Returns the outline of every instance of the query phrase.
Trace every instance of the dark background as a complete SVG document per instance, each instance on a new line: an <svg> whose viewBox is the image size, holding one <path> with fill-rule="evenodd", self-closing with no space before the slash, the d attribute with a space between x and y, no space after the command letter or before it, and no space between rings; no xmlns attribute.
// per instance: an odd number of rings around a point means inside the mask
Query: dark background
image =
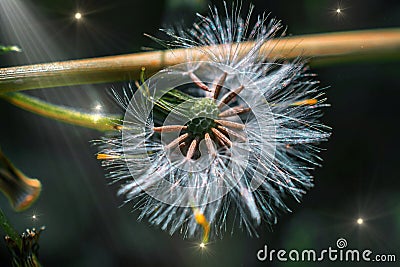
<svg viewBox="0 0 400 267"><path fill-rule="evenodd" d="M320 250L335 246L339 237L347 238L349 248L370 249L375 253L396 254L398 263L387 263L383 266L398 266L400 255L399 137L398 123L400 97L399 62L394 60L377 61L356 62L313 68L324 86L330 86L326 93L332 106L326 110L323 121L333 128L333 134L322 155L324 159L323 167L314 172L315 186L304 198L301 204L288 201L294 213L280 215L278 224L271 229L264 225L258 229L260 238L249 237L245 231L236 228L231 236L229 227L223 239L218 239L201 252L198 248L197 240L183 240L179 234L171 236L157 228L136 220L138 213L132 210L132 205L120 206L123 200L115 197L117 186L108 186L99 163L95 158L96 149L88 142L101 136L99 132L64 124L37 116L0 101L0 146L15 164L29 176L39 178L43 185L42 195L32 208L22 213L13 212L4 196L0 196L0 206L18 230L46 225L47 229L41 237L40 259L44 266L283 266L290 264L259 262L256 257L257 251L267 244L270 249L313 249ZM204 0L126 1L118 0L112 1L0 0L0 43L20 45L24 52L0 56L0 66L4 66L127 53L140 51L145 47L160 48L157 44L145 37L143 32L159 37L158 28L183 22L190 26L196 12L206 13L209 2ZM400 2L396 0L389 1L363 0L343 1L315 0L293 1L261 1L254 1L256 15L265 11L289 26L288 32L294 35L313 33L400 26ZM81 108L90 112L98 103L108 112L117 111L105 91L112 86L119 88L120 84L103 84L29 91L29 93L56 103ZM0 266L9 266L9 256L4 244L0 244ZM379 266L372 263L331 263L325 262L324 266ZM83 13L83 19L77 23L72 17L77 10ZM294 263L289 266L311 266L311 263ZM339 4L343 8L340 17L335 12ZM361 216L364 220L364 225L357 225L356 221ZM37 214L38 220L31 219L33 214ZM248 8L248 2L244 1L244 10Z"/></svg>

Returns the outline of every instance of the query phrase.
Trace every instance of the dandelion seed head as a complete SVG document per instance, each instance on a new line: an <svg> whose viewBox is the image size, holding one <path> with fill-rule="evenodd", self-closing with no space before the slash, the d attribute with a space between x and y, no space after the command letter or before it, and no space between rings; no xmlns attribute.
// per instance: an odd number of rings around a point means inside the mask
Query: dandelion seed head
<svg viewBox="0 0 400 267"><path fill-rule="evenodd" d="M246 228L250 234L257 235L257 227L264 221L270 224L276 223L278 211L289 211L283 200L289 196L300 202L301 197L313 184L311 170L320 164L318 144L328 138L330 129L319 122L322 107L326 106L323 90L318 88L318 83L300 59L291 62L269 61L262 57L263 45L271 38L283 35L281 23L274 19L268 20L265 14L258 16L254 27L250 26L252 5L245 20L240 17L241 7L232 7L232 13L225 3L224 13L212 8L209 16L198 15L199 19L191 29L177 28L163 31L171 38L165 43L170 47L194 48L203 51L201 61L189 52L187 56L187 62L167 68L146 80L136 89L124 91L123 96L115 94L117 101L125 111L124 119L116 126L122 133L103 137L98 157L109 171L108 177L121 185L119 192L128 202L132 201L140 211L139 219L145 219L171 234L178 232L189 238L202 236L200 246L204 247L210 237L222 234L228 213L232 212L238 215L238 226ZM242 41L253 42L241 46Z"/></svg>
<svg viewBox="0 0 400 267"><path fill-rule="evenodd" d="M204 136L205 133L210 133L212 128L216 126L215 119L217 119L219 112L219 110L215 102L210 98L201 98L198 100L194 101L193 105L190 109L193 118L187 123L188 131L198 136Z"/></svg>

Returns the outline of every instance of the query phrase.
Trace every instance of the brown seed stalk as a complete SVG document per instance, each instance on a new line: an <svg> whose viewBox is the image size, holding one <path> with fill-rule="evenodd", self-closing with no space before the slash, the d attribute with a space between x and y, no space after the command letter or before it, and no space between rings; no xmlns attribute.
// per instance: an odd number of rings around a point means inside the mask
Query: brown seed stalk
<svg viewBox="0 0 400 267"><path fill-rule="evenodd" d="M203 90L208 91L206 92L211 92L211 91L208 86L203 83L198 77L198 76L193 73L194 72L189 72L189 75L193 82L194 83L200 88Z"/></svg>
<svg viewBox="0 0 400 267"><path fill-rule="evenodd" d="M169 149L174 147L178 145L181 142L186 139L189 135L189 133L185 133L174 140L167 145L166 144L165 148Z"/></svg>
<svg viewBox="0 0 400 267"><path fill-rule="evenodd" d="M182 130L186 130L187 128L187 126L175 125L168 125L164 126L158 127L153 127L153 131L158 132L166 132L164 133L173 132L178 132Z"/></svg>
<svg viewBox="0 0 400 267"><path fill-rule="evenodd" d="M222 108L224 104L227 104L236 96L244 89L244 86L242 85L240 86L234 90L230 92L229 92L223 96L219 105L218 108Z"/></svg>
<svg viewBox="0 0 400 267"><path fill-rule="evenodd" d="M247 141L247 138L244 136L226 127L219 125L216 127L221 130L227 134L231 136L233 136L242 141L245 142Z"/></svg>
<svg viewBox="0 0 400 267"><path fill-rule="evenodd" d="M233 107L226 110L222 112L217 116L221 117L229 117L242 114L251 111L251 108L245 108L241 106L236 106L238 107Z"/></svg>
<svg viewBox="0 0 400 267"><path fill-rule="evenodd" d="M209 134L210 133L206 133L204 138L206 143L207 148L210 155L214 156L216 155L212 140Z"/></svg>
<svg viewBox="0 0 400 267"><path fill-rule="evenodd" d="M229 147L232 147L232 143L225 135L215 128L211 128L211 130L213 133L217 138L220 142L220 143Z"/></svg>
<svg viewBox="0 0 400 267"><path fill-rule="evenodd" d="M230 121L226 120L213 120L217 123L224 126L237 129L242 130L246 129L245 128L245 125L243 124Z"/></svg>
<svg viewBox="0 0 400 267"><path fill-rule="evenodd" d="M186 159L192 159L194 155L196 148L197 148L198 140L196 137L191 143L187 152Z"/></svg>
<svg viewBox="0 0 400 267"><path fill-rule="evenodd" d="M218 99L221 89L222 88L227 76L227 74L228 73L224 72L215 86L213 98L216 99Z"/></svg>

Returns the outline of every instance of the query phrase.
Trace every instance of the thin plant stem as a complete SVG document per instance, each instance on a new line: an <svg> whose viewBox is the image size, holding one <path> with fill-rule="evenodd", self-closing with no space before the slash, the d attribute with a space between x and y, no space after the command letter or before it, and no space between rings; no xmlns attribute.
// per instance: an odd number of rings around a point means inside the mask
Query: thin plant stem
<svg viewBox="0 0 400 267"><path fill-rule="evenodd" d="M176 49L174 50L156 51L132 54L86 59L4 68L0 69L0 93L40 88L44 88L85 84L92 84L137 79L141 68L145 67L149 75L162 68L184 62L187 55L188 49ZM400 27L392 29L383 29L316 34L273 39L264 44L261 50L261 55L270 59L289 59L301 56L310 59L312 65L329 64L351 60L365 60L391 58L400 58ZM253 47L251 42L236 44L241 47L240 53L246 53ZM194 58L201 59L204 54L201 49L189 49ZM206 49L219 49L215 45Z"/></svg>
<svg viewBox="0 0 400 267"><path fill-rule="evenodd" d="M55 105L31 96L21 93L13 92L0 95L0 97L14 105L23 109L39 115L59 121L92 129L101 131L116 130L116 125L122 118L116 115L111 115L88 113L82 112L75 109L62 106Z"/></svg>
<svg viewBox="0 0 400 267"><path fill-rule="evenodd" d="M0 208L0 223L1 227L7 236L8 236L14 240L19 248L23 247L22 246L22 241L19 234L17 232L12 226L9 222L2 210Z"/></svg>

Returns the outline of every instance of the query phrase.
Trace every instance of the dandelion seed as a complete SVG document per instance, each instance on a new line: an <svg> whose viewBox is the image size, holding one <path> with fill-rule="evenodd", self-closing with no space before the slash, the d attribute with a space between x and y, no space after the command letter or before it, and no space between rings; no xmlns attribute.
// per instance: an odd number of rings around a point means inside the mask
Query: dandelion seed
<svg viewBox="0 0 400 267"><path fill-rule="evenodd" d="M281 210L289 211L284 202L284 197L292 197L297 200L312 186L311 170L319 165L318 144L328 139L330 129L319 122L322 107L326 106L322 91L301 60L290 62L266 61L261 53L261 47L271 38L283 35L281 23L274 19L268 20L264 14L258 16L254 27L250 28L252 5L245 20L240 17L241 7L232 7L232 12L226 5L222 16L217 9L211 9L209 17L199 15L199 22L195 23L192 29L178 29L164 30L171 40L163 42L169 47L196 48L204 52L200 62L189 53L187 62L161 71L145 81L143 77L131 97L126 90L124 96L114 95L125 112L124 120L114 128L121 130L121 135L103 137L98 157L109 171L108 178L122 183L119 193L129 201L134 201L141 212L138 219L146 219L151 223L172 234L178 231L188 238L201 237L200 247L204 248L210 237L221 234L229 211L238 214L239 227L244 227L252 234L258 235L256 229L264 221L273 225L277 220L277 213ZM253 41L252 45L240 44L244 41Z"/></svg>
<svg viewBox="0 0 400 267"><path fill-rule="evenodd" d="M112 155L100 153L98 154L97 155L97 159L102 160L109 160L114 159L118 159L121 157L118 155Z"/></svg>
<svg viewBox="0 0 400 267"><path fill-rule="evenodd" d="M203 247L205 247L205 243L206 245L209 239L210 226L209 223L203 214L196 208L195 207L193 211L196 222L203 227L203 235L202 242L200 245L200 247L203 243Z"/></svg>

